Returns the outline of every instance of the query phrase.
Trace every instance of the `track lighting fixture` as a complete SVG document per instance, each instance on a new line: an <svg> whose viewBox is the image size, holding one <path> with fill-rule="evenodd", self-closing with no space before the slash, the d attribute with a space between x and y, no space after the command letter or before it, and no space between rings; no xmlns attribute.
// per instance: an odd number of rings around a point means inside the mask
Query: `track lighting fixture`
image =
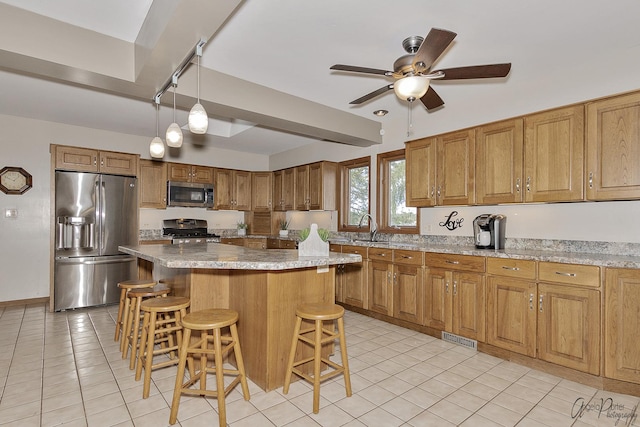
<svg viewBox="0 0 640 427"><path fill-rule="evenodd" d="M155 102L156 108L156 136L152 140L149 147L151 158L163 158L165 153L165 149L164 144L162 140L159 136L159 98L156 98Z"/></svg>
<svg viewBox="0 0 640 427"><path fill-rule="evenodd" d="M195 134L206 134L208 127L208 117L204 108L200 103L200 58L202 55L202 45L199 43L196 47L195 53L197 57L197 103L192 108L189 114L188 123L190 131Z"/></svg>
<svg viewBox="0 0 640 427"><path fill-rule="evenodd" d="M166 138L167 146L175 148L178 148L182 146L183 138L182 130L176 121L176 98L177 76L174 75L172 84L173 88L173 122L169 126L166 132Z"/></svg>

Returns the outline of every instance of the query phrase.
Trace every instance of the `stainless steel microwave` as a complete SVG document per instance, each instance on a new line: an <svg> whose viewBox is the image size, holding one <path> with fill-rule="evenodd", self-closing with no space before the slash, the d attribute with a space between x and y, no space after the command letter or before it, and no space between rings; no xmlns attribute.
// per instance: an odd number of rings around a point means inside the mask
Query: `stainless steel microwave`
<svg viewBox="0 0 640 427"><path fill-rule="evenodd" d="M172 181L168 181L167 186L167 206L184 207L200 207L209 208L214 206L214 189L212 184L191 183Z"/></svg>

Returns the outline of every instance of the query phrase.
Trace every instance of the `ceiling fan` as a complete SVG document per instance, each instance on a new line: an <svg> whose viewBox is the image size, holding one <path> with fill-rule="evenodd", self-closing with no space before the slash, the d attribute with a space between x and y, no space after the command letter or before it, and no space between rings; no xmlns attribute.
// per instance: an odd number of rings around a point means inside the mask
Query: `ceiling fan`
<svg viewBox="0 0 640 427"><path fill-rule="evenodd" d="M404 40L402 44L407 54L399 58L394 62L393 71L339 64L329 67L333 70L381 75L387 77L393 77L396 81L350 102L350 104L361 104L393 89L399 98L411 102L419 98L428 110L433 110L444 105L444 101L429 84L431 80L454 80L503 77L507 76L511 68L511 63L459 67L436 70L430 70L433 64L450 44L457 34L447 30L432 28L425 38L418 36L413 36Z"/></svg>

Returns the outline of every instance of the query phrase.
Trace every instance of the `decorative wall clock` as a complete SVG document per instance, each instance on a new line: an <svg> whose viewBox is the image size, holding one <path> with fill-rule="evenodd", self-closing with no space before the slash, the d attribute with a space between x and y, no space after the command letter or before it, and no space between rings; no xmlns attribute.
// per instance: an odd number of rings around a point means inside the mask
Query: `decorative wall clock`
<svg viewBox="0 0 640 427"><path fill-rule="evenodd" d="M6 194L20 195L32 188L32 176L22 168L18 167L11 167L7 166L0 170L0 190Z"/></svg>

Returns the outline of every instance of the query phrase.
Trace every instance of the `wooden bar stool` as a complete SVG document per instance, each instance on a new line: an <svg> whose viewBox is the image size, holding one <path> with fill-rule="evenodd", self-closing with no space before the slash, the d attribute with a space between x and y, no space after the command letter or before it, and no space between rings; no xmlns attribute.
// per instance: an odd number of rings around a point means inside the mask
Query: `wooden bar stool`
<svg viewBox="0 0 640 427"><path fill-rule="evenodd" d="M219 426L226 426L226 414L225 397L237 384L241 383L244 399L249 401L250 397L238 336L236 323L238 319L238 312L228 309L207 309L190 313L182 321L184 331L173 397L169 421L171 425L176 424L181 394L217 397L218 404ZM223 357L234 351L237 366L237 370L225 369L223 365ZM216 390L206 390L206 383L207 373L215 373L216 381ZM190 343L192 330L201 331L200 339ZM195 373L192 354L200 359L199 373ZM189 359L190 379L184 383L185 365ZM224 387L224 374L236 376L228 386ZM214 367L207 367L207 356L214 356ZM221 329L229 327L231 336L221 336ZM189 388L200 381L200 388ZM212 335L207 334L210 330L214 331Z"/></svg>
<svg viewBox="0 0 640 427"><path fill-rule="evenodd" d="M135 364L137 357L142 319L141 305L142 301L148 298L162 297L166 297L170 294L171 290L166 284L160 283L152 288L142 288L129 290L127 297L130 301L129 306L129 311L126 318L128 320L124 326L123 332L122 359L126 358L130 347L131 348L130 365L131 370L135 369Z"/></svg>
<svg viewBox="0 0 640 427"><path fill-rule="evenodd" d="M122 318L128 310L128 306L125 308L127 300L126 296L129 289L146 288L152 287L157 283L153 280L150 279L146 280L129 280L118 283L118 287L121 289L119 301L119 307L116 322L114 341L119 341L121 331L125 323L125 319ZM122 344L121 349L122 351Z"/></svg>
<svg viewBox="0 0 640 427"><path fill-rule="evenodd" d="M303 304L296 309L296 322L283 389L284 394L288 394L292 372L313 384L313 413L319 413L320 383L324 380L343 373L347 397L351 397L352 393L349 371L343 320L344 310L342 306L334 304ZM336 338L339 339L342 364L341 366L332 361L322 357L322 345L332 344ZM313 356L296 361L295 359L298 341L302 341L313 348ZM296 367L310 362L313 361L313 373L312 377ZM329 329L324 327L323 322L337 320L338 332L336 333L333 328ZM314 321L314 326L301 330L302 320ZM321 376L321 366L322 362L334 369ZM305 336L313 332L313 337Z"/></svg>
<svg viewBox="0 0 640 427"><path fill-rule="evenodd" d="M144 367L143 399L149 397L152 370L173 365L177 365L179 360L177 352L182 342L182 319L187 315L186 311L190 304L189 298L183 297L168 296L163 298L151 298L143 300L141 304L141 309L144 313L138 357L138 363L136 370L135 381L140 380ZM167 355L168 359L154 361L155 356ZM160 348L155 348L155 344L160 344Z"/></svg>

